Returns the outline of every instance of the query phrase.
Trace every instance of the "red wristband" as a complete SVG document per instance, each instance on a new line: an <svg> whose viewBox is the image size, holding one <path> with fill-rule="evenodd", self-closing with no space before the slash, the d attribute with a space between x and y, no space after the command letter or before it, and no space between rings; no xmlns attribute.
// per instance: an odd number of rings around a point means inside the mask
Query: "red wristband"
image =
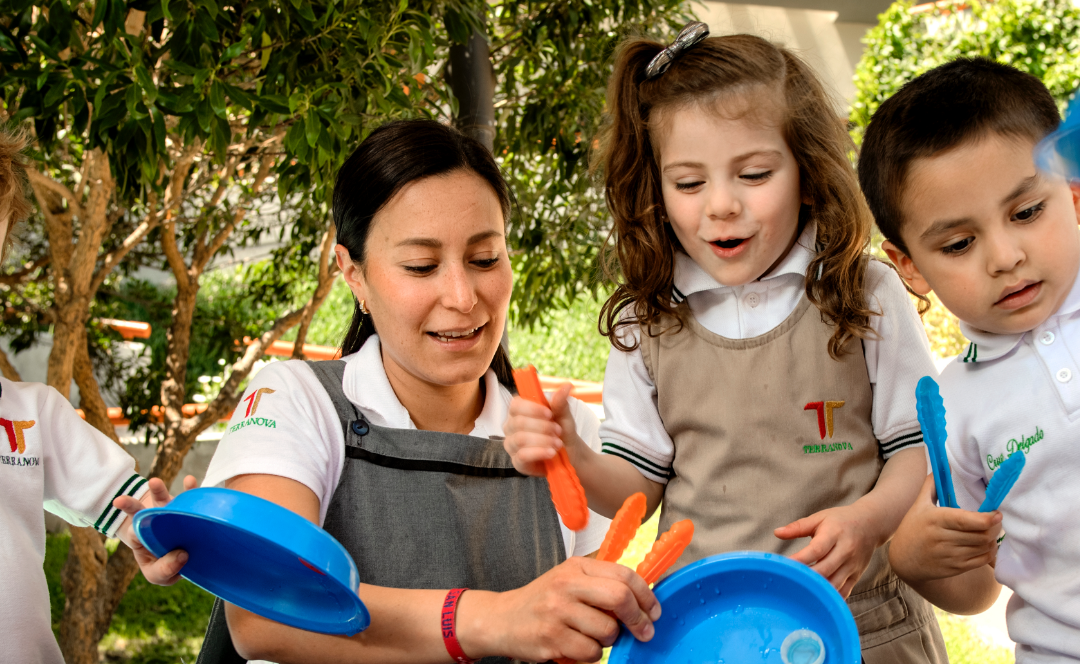
<svg viewBox="0 0 1080 664"><path fill-rule="evenodd" d="M455 622L456 618L456 610L459 598L467 589L451 589L447 594L444 601L441 614L441 626L444 645L450 656L459 664L470 664L475 661L465 654L456 636Z"/></svg>

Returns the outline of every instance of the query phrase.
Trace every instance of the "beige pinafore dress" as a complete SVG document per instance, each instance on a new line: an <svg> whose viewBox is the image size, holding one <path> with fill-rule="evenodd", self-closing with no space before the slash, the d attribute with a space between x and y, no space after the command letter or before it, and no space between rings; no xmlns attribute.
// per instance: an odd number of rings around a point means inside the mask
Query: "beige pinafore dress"
<svg viewBox="0 0 1080 664"><path fill-rule="evenodd" d="M695 523L695 538L671 571L707 556L737 550L755 550L790 555L807 545L808 539L784 541L774 537L773 529L828 508L851 504L874 487L885 461L871 427L872 392L861 342L853 340L840 360L833 360L826 349L833 330L805 296L785 322L762 336L739 340L727 339L705 329L687 309L682 330L667 322L653 329L654 336L641 333L641 355L656 387L659 414L674 443L672 476L664 492L659 531L687 517ZM859 629L865 664L947 664L946 649L930 605L892 573L885 546L878 549L847 601Z"/></svg>

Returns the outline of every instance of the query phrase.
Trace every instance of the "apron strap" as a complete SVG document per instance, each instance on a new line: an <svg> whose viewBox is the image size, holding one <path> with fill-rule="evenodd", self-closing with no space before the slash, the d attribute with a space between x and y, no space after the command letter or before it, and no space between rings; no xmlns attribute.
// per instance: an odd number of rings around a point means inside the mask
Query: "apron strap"
<svg viewBox="0 0 1080 664"><path fill-rule="evenodd" d="M361 414L345 395L343 389L343 381L346 361L338 360L314 361L310 360L306 362L320 382L330 398L338 415L342 428L344 438L348 441L349 427L354 420L361 419Z"/></svg>
<svg viewBox="0 0 1080 664"><path fill-rule="evenodd" d="M233 645L226 621L223 600L216 597L212 610L205 635L204 642L200 650L196 664L246 664L246 660L238 654Z"/></svg>

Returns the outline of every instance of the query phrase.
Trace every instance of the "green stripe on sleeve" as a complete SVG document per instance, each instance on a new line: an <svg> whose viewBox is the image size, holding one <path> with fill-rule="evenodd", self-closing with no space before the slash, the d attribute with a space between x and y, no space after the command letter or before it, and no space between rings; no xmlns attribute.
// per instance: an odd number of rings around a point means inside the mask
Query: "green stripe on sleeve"
<svg viewBox="0 0 1080 664"><path fill-rule="evenodd" d="M648 474L667 479L672 476L671 467L665 468L646 458L632 451L612 443L606 442L602 442L602 453L622 458Z"/></svg>
<svg viewBox="0 0 1080 664"><path fill-rule="evenodd" d="M109 502L97 521L95 522L93 527L97 530L102 531L101 525L108 515L115 509L112 505L112 501L124 494L125 491L131 483L139 479L142 479L140 475L136 474L132 474L124 483Z"/></svg>
<svg viewBox="0 0 1080 664"><path fill-rule="evenodd" d="M100 530L101 533L106 533L119 515L124 513L120 510L113 508L114 513L112 515ZM126 494L128 496L133 496L147 481L146 479L136 475L139 479Z"/></svg>

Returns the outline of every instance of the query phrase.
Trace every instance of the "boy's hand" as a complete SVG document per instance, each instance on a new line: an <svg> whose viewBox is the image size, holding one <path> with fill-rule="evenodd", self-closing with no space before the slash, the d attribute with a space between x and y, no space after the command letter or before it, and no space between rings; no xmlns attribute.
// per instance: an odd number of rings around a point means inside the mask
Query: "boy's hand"
<svg viewBox="0 0 1080 664"><path fill-rule="evenodd" d="M140 501L128 496L117 497L113 502L114 507L124 512L127 516L117 533L118 538L130 548L142 572L148 581L157 585L172 585L180 579L179 572L189 558L187 552L178 549L170 552L159 559L143 546L134 531L132 517L142 509L167 505L173 499L165 485L159 478L153 478L148 481L149 488ZM185 491L196 487L196 481L193 476L187 475L183 482Z"/></svg>
<svg viewBox="0 0 1080 664"><path fill-rule="evenodd" d="M504 426L505 437L504 448L511 457L515 468L523 474L531 476L545 476L544 462L554 457L560 447L565 446L572 459L578 446L586 446L578 435L568 402L571 384L564 384L551 396L550 409L520 397L515 397L510 404L508 418Z"/></svg>
<svg viewBox="0 0 1080 664"><path fill-rule="evenodd" d="M874 551L881 543L881 537L874 525L873 515L857 504L847 506L827 509L776 529L773 533L780 539L787 540L810 536L811 542L790 558L810 566L828 580L846 600L854 586L868 566Z"/></svg>
<svg viewBox="0 0 1080 664"><path fill-rule="evenodd" d="M996 563L997 543L1002 518L1000 512L981 513L935 506L935 487L932 475L927 478L917 499L905 516L893 538L890 550L890 563L901 578L910 583L953 577L973 569Z"/></svg>

